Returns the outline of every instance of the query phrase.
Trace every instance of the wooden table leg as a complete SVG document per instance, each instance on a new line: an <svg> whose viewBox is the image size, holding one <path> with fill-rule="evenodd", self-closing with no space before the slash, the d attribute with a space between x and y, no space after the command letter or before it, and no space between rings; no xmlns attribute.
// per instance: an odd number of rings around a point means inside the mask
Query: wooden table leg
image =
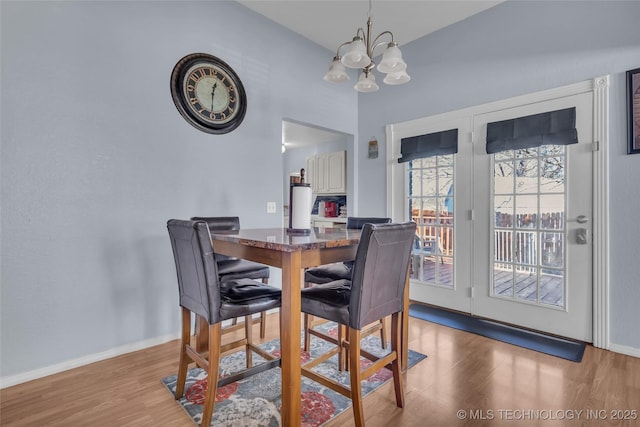
<svg viewBox="0 0 640 427"><path fill-rule="evenodd" d="M301 300L300 296L302 279L301 260L301 251L283 253L282 272L282 299L280 329L282 385L282 404L281 411L282 425L288 427L300 426L301 422L301 363L300 359L301 307Z"/></svg>

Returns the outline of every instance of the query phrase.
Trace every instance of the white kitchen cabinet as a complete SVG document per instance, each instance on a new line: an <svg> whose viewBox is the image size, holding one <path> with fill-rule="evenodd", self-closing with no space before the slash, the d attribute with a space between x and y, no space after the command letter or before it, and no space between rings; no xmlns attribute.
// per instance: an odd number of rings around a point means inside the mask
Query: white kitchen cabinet
<svg viewBox="0 0 640 427"><path fill-rule="evenodd" d="M307 158L306 181L311 183L312 191L316 194L346 194L346 151L342 151L319 154L315 156Z"/></svg>
<svg viewBox="0 0 640 427"><path fill-rule="evenodd" d="M316 160L315 156L306 159L305 182L311 184L312 193L317 193L318 186L316 176Z"/></svg>

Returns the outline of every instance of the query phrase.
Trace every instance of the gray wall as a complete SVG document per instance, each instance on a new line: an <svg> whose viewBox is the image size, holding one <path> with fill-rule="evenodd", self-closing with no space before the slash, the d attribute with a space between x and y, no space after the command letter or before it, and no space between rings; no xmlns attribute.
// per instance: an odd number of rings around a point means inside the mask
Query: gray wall
<svg viewBox="0 0 640 427"><path fill-rule="evenodd" d="M3 0L1 6L1 330L0 377L12 376L136 343L178 333L176 274L165 227L167 218L197 215L240 215L244 227L280 226L281 204L276 215L266 215L266 201L282 201L281 121L286 118L355 135L359 210L373 216L385 214L384 125L611 74L611 136L612 338L615 343L640 349L637 308L640 297L637 266L640 229L634 216L639 207L640 155L625 156L624 70L640 67L640 2L509 2L402 48L414 80L410 84L360 96L342 85L329 85L322 80L330 53L233 2L15 2ZM248 92L249 110L242 126L226 136L213 136L196 131L179 116L169 96L169 75L176 62L185 54L202 51L222 57L239 73ZM374 135L379 141L380 158L367 160L367 142Z"/></svg>
<svg viewBox="0 0 640 427"><path fill-rule="evenodd" d="M360 95L358 120L360 156L366 156L366 145L370 135L376 135L379 141L385 141L384 125L449 111L586 80L609 73L612 78L610 90L610 123L611 281L611 341L615 344L640 349L640 336L638 306L640 302L640 286L638 262L640 258L640 223L637 219L640 203L640 155L626 155L625 81L624 71L640 67L640 2L598 1L594 2L558 1L510 1L402 47L412 80L406 85L393 87L382 85L378 93ZM384 215L386 208L386 192L364 191L371 187L385 189L385 144L380 144L381 156L376 160L360 160L359 208L373 214Z"/></svg>
<svg viewBox="0 0 640 427"><path fill-rule="evenodd" d="M185 218L195 215L240 215L243 227L281 226L282 181L281 124L284 117L351 134L357 134L357 97L355 93L322 81L330 53L232 1L56 2L1 2L2 104L1 129L1 234L1 377L5 377L43 368L117 348L179 333L179 316L175 270L165 223L170 218ZM245 85L249 102L246 118L238 130L226 135L208 135L186 124L173 105L169 90L170 70L182 56L195 52L207 52L222 58L236 70ZM276 215L265 214L267 201L279 202Z"/></svg>

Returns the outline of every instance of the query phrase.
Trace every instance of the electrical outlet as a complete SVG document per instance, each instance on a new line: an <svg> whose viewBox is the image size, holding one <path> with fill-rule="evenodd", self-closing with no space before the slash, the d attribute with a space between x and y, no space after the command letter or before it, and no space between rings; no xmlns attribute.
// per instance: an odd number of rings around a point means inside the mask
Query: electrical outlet
<svg viewBox="0 0 640 427"><path fill-rule="evenodd" d="M267 213L276 213L276 202L267 202Z"/></svg>

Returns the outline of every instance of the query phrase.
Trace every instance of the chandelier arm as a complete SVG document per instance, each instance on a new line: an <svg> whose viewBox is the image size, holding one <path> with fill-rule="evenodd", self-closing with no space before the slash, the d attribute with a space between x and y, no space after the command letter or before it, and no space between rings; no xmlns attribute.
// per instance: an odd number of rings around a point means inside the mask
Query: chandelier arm
<svg viewBox="0 0 640 427"><path fill-rule="evenodd" d="M381 41L383 42L379 42L373 46L371 50L372 54L373 54L376 48L383 45L388 45L389 42L387 41Z"/></svg>
<svg viewBox="0 0 640 427"><path fill-rule="evenodd" d="M381 33L373 40L372 45L373 46L372 51L380 45L384 43L394 42L394 37L392 32L390 31L385 31ZM391 38L391 40L386 42L382 41L378 42L378 41L383 35L387 35L388 34Z"/></svg>

